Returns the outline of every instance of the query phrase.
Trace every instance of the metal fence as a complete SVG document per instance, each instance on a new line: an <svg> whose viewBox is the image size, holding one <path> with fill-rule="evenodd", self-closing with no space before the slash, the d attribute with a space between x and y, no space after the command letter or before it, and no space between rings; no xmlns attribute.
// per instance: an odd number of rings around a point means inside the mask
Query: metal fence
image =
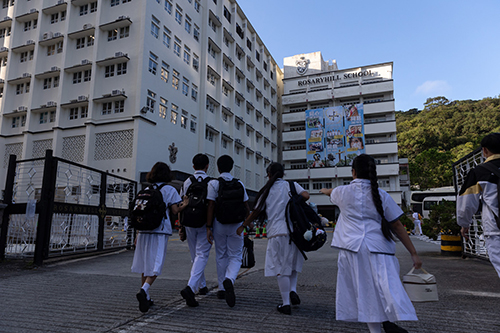
<svg viewBox="0 0 500 333"><path fill-rule="evenodd" d="M483 229L481 221L481 215L475 215L473 221L469 229L469 239L467 240L463 237L463 254L465 255L477 257L485 259L489 259L484 239ZM480 147L463 158L453 164L454 179L455 189L457 193L464 183L468 172L479 164L484 162Z"/></svg>
<svg viewBox="0 0 500 333"><path fill-rule="evenodd" d="M94 251L101 251L132 246L132 232L126 228L129 201L133 199L137 190L137 185L135 181L114 175L52 156L52 151L48 150L44 158L17 161L14 155L10 157L5 190L4 201L8 205L5 211L0 237L0 258L33 258L36 264L40 264L49 257Z"/></svg>

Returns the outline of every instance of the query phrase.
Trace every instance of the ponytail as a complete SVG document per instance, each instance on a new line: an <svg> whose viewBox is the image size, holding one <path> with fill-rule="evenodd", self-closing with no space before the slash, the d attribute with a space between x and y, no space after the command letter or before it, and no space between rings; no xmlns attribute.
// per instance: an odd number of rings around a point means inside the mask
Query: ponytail
<svg viewBox="0 0 500 333"><path fill-rule="evenodd" d="M269 178L268 182L260 190L257 195L253 210L263 211L265 206L265 202L269 194L270 189L278 178L282 178L284 175L284 170L283 166L279 163L273 162L267 167L266 171Z"/></svg>
<svg viewBox="0 0 500 333"><path fill-rule="evenodd" d="M381 199L380 194L378 189L378 185L375 160L370 156L366 154L362 154L355 158L353 162L353 168L356 172L358 178L366 179L370 180L372 197L374 203L377 211L382 218L381 227L382 232L384 236L387 240L395 240L389 223L385 217Z"/></svg>

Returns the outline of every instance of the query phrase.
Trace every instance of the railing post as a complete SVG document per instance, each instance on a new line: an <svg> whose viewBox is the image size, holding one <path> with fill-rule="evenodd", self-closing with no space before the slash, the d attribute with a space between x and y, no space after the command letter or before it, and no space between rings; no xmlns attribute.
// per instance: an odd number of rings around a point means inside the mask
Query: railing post
<svg viewBox="0 0 500 333"><path fill-rule="evenodd" d="M13 188L15 179L16 167L16 155L10 155L9 160L6 180L3 203L9 205L12 203L13 193ZM0 224L0 261L5 260L5 249L7 241L7 237L9 220L9 212L7 207L2 213Z"/></svg>
<svg viewBox="0 0 500 333"><path fill-rule="evenodd" d="M99 210L99 214L98 241L98 251L102 251L104 248L104 232L105 228L106 208L107 183L107 174L103 172L101 174L101 182Z"/></svg>
<svg viewBox="0 0 500 333"><path fill-rule="evenodd" d="M55 196L55 188L57 169L57 161L54 159L52 150L46 150L40 202L37 205L37 210L39 213L34 258L34 265L42 265L44 259L48 258L51 230L51 225L53 212L53 208Z"/></svg>

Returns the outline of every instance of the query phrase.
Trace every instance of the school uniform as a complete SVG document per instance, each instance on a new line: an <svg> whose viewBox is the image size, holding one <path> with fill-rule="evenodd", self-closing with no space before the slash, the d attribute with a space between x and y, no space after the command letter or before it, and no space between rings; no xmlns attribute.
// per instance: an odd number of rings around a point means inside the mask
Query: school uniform
<svg viewBox="0 0 500 333"><path fill-rule="evenodd" d="M231 279L233 285L238 273L241 266L243 243L243 233L239 236L236 231L243 221L232 224L223 224L219 223L214 215L213 230L213 234L215 245L217 270L219 290L224 290L223 281L227 278ZM218 196L219 186L219 179L214 179L209 182L208 187L207 199L210 200L215 201ZM234 177L229 173L221 173L220 176L226 181L231 181ZM244 190L244 197L243 201L245 202L249 200L244 184L240 181L239 181Z"/></svg>
<svg viewBox="0 0 500 333"><path fill-rule="evenodd" d="M181 202L181 199L176 189L169 185L165 185L160 190L167 208L167 216L162 221L159 227L153 230L139 231L137 239L131 271L135 273L141 273L145 276L158 276L161 274L166 254L168 240L172 233L172 228L168 212L171 205ZM158 186L163 183L157 183Z"/></svg>
<svg viewBox="0 0 500 333"><path fill-rule="evenodd" d="M399 274L399 263L395 255L395 245L394 241L386 239L381 230L381 218L373 202L370 181L366 179L354 179L349 185L336 187L331 193L330 200L333 204L338 206L341 212L333 235L332 247L339 248L337 285L336 290L336 320L366 322L377 322L409 320L418 320L413 306L401 282ZM379 189L385 216L389 223L397 221L404 213L387 192Z"/></svg>
<svg viewBox="0 0 500 333"><path fill-rule="evenodd" d="M265 266L265 276L290 276L293 271L301 272L304 259L294 242L290 243L290 238L287 224L286 213L286 207L290 197L290 183L280 178L279 177L270 189L268 197L266 198L265 207L268 221L266 227L268 242L266 253ZM300 185L294 182L295 188L298 194L300 194L305 191Z"/></svg>
<svg viewBox="0 0 500 333"><path fill-rule="evenodd" d="M422 235L421 222L421 221L419 218L419 214L416 212L415 211L412 215L415 228L414 229L414 233L417 235Z"/></svg>
<svg viewBox="0 0 500 333"><path fill-rule="evenodd" d="M194 292L202 288L206 287L206 280L204 274L204 270L207 263L212 245L208 241L205 225L206 221L201 228L185 227L186 233L186 239L188 243L190 253L192 262L192 267L188 284ZM184 183L181 192L181 197L185 195L189 187L192 183L189 177ZM203 171L197 170L193 176L198 180L200 177L204 179L209 176Z"/></svg>

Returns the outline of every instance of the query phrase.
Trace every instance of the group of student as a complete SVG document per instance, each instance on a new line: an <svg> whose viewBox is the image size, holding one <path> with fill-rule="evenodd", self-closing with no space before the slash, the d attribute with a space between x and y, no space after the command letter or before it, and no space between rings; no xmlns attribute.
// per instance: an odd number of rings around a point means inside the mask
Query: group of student
<svg viewBox="0 0 500 333"><path fill-rule="evenodd" d="M265 259L264 275L276 277L282 301L276 308L279 313L291 315L292 307L301 303L297 290L298 274L302 269L304 259L299 250L290 239L285 211L290 195L290 184L304 200L309 200L309 193L297 183L284 181L284 167L278 163L272 163L266 168L268 181L258 193L250 214L248 198L244 184L232 177L233 159L227 155L222 156L216 161L220 177L215 179L206 178L210 159L204 154L197 154L193 159L194 174L185 181L179 195L174 187L167 185L160 188L169 212L182 216L189 211L190 200L188 195L194 182L206 182L206 219L195 227L185 226L186 236L192 260L192 268L187 285L180 293L190 308L200 305L195 297L196 293L203 295L208 293L204 272L212 245L215 244L218 285L217 297L225 300L229 307L234 307L236 302L234 286L241 265L243 246L243 230L264 213L267 217L267 233L268 241ZM366 322L370 332L381 332L382 326L386 332L407 332L392 322L404 320L417 320L415 310L400 281L398 260L395 256L395 237L399 239L410 253L415 268L420 268L422 263L405 229L399 219L404 213L387 192L378 188L375 159L363 153L353 161L352 170L353 181L348 185L330 189L321 189L321 193L329 196L331 203L339 207L341 212L333 236L332 247L339 248L336 296L336 320ZM168 238L173 233L168 213L158 229L138 232L132 272L142 273L142 286L137 296L140 311L145 312L153 305L149 291L150 286L161 272L166 253ZM170 181L170 169L164 162L157 162L147 176L147 182L159 185ZM225 210L232 211L229 215L238 217L229 222ZM243 213L239 214L234 213L235 206Z"/></svg>

